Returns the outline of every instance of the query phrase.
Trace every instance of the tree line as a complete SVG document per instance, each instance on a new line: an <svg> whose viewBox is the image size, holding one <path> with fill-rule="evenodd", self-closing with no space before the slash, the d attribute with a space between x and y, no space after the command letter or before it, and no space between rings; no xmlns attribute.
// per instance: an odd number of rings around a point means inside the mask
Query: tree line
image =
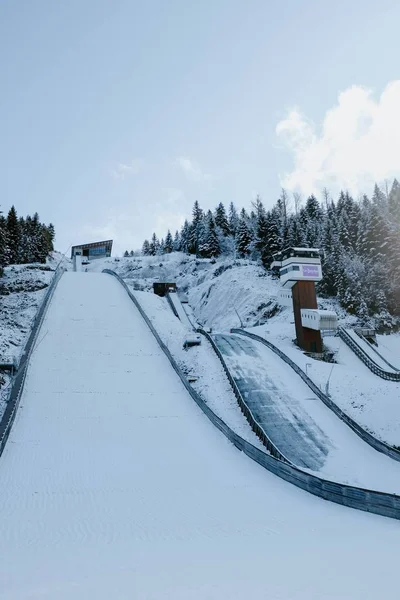
<svg viewBox="0 0 400 600"><path fill-rule="evenodd" d="M41 263L45 263L48 255L53 249L53 243L55 234L54 227L51 223L48 226L41 222L37 212L32 216L22 217L18 217L15 207L13 205L5 218L4 214L0 214L0 275L4 266L15 264L23 264L36 262Z"/></svg>
<svg viewBox="0 0 400 600"><path fill-rule="evenodd" d="M206 258L216 257L222 254L261 261L266 270L270 268L273 254L287 247L318 247L324 251L323 266L323 279L318 286L320 295L337 297L341 305L351 313L365 319L376 314L389 324L392 315L400 315L400 183L395 179L391 187L384 191L376 184L371 198L365 195L356 200L347 192L342 191L335 201L326 189L319 201L313 194L303 202L299 194L294 193L292 197L284 190L272 208L267 210L258 196L249 212L242 208L239 213L232 202L227 209L221 201L214 211L203 211L198 202L194 203L191 220L186 220L180 231L176 231L173 237L169 229L164 239L159 240L155 234L143 243L142 255L158 255L179 251Z"/></svg>

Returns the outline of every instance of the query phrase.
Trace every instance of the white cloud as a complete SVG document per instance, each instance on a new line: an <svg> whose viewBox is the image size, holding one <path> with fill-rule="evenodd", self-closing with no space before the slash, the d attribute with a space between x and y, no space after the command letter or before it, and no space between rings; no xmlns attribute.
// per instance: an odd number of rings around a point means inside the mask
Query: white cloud
<svg viewBox="0 0 400 600"><path fill-rule="evenodd" d="M186 156L181 156L176 159L174 164L178 167L191 179L195 181L209 180L212 177L208 174L203 172L199 165L193 160Z"/></svg>
<svg viewBox="0 0 400 600"><path fill-rule="evenodd" d="M398 176L400 172L400 79L389 83L377 100L373 98L371 90L358 86L353 86L338 95L338 103L326 112L321 127L308 119L297 109L290 110L285 119L279 122L276 128L277 135L284 143L293 156L294 165L293 170L281 177L281 185L290 190L300 191L305 194L316 193L325 187L334 192L343 189L349 189L353 194L369 192L374 183Z"/></svg>
<svg viewBox="0 0 400 600"><path fill-rule="evenodd" d="M127 164L123 163L119 163L112 171L111 173L114 179L120 180L125 178L126 176L139 174L144 168L144 161L140 158L135 158L131 162Z"/></svg>

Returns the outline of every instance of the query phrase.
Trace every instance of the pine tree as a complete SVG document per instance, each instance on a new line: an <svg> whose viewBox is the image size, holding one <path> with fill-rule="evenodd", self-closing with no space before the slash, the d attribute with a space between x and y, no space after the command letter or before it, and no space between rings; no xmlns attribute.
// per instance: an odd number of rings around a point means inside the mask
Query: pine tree
<svg viewBox="0 0 400 600"><path fill-rule="evenodd" d="M146 239L143 244L142 249L142 255L146 256L149 255L150 255L150 244L148 240Z"/></svg>
<svg viewBox="0 0 400 600"><path fill-rule="evenodd" d="M189 253L190 240L191 234L191 227L186 219L181 229L180 240L180 249L182 252Z"/></svg>
<svg viewBox="0 0 400 600"><path fill-rule="evenodd" d="M6 220L0 210L0 276L2 276L4 267L7 263L7 225Z"/></svg>
<svg viewBox="0 0 400 600"><path fill-rule="evenodd" d="M265 248L267 237L267 223L266 212L261 200L258 195L255 204L256 212L255 235L254 246L255 244L255 249L259 252L261 257L262 257L264 246Z"/></svg>
<svg viewBox="0 0 400 600"><path fill-rule="evenodd" d="M266 217L266 242L263 248L262 255L262 262L265 267L268 268L273 260L273 255L277 252L283 249L281 244L280 231L281 225L279 212L275 206L272 210L267 212Z"/></svg>
<svg viewBox="0 0 400 600"><path fill-rule="evenodd" d="M220 202L217 207L215 213L215 225L220 228L224 236L230 235L230 229L226 213L225 208L222 202Z"/></svg>
<svg viewBox="0 0 400 600"><path fill-rule="evenodd" d="M217 233L216 228L215 222L211 211L209 211L206 218L205 223L204 237L203 237L200 249L201 256L209 258L217 257L220 253L220 246Z"/></svg>
<svg viewBox="0 0 400 600"><path fill-rule="evenodd" d="M129 257L129 251L127 250L125 251L123 256L125 257Z"/></svg>
<svg viewBox="0 0 400 600"><path fill-rule="evenodd" d="M200 247L202 240L202 236L204 236L204 228L202 223L203 219L203 212L199 205L197 199L194 204L192 214L193 218L190 230L188 242L188 249L189 253L199 255Z"/></svg>
<svg viewBox="0 0 400 600"><path fill-rule="evenodd" d="M297 216L293 216L289 220L288 247L305 247L307 244L305 231L304 231L299 218Z"/></svg>
<svg viewBox="0 0 400 600"><path fill-rule="evenodd" d="M164 244L164 249L165 253L171 253L173 250L173 239L170 230L168 229Z"/></svg>
<svg viewBox="0 0 400 600"><path fill-rule="evenodd" d="M8 244L7 253L8 254L7 259L7 264L17 264L19 261L20 239L21 237L20 226L15 208L16 207L12 206L8 213L7 220L7 240Z"/></svg>
<svg viewBox="0 0 400 600"><path fill-rule="evenodd" d="M229 211L229 215L228 222L229 228L231 235L235 236L239 222L239 219L237 211L232 201L230 204Z"/></svg>
<svg viewBox="0 0 400 600"><path fill-rule="evenodd" d="M389 194L388 203L388 207L391 221L395 226L400 228L400 185L397 179L394 179L393 185Z"/></svg>
<svg viewBox="0 0 400 600"><path fill-rule="evenodd" d="M157 255L158 251L159 251L160 243L155 233L153 233L149 246L149 255L153 256Z"/></svg>
<svg viewBox="0 0 400 600"><path fill-rule="evenodd" d="M243 257L247 256L250 252L250 245L252 241L251 233L247 223L246 212L242 209L238 227L237 226L236 239L236 250L239 256Z"/></svg>
<svg viewBox="0 0 400 600"><path fill-rule="evenodd" d="M173 251L177 251L176 252L181 250L181 242L179 234L178 230L177 232L176 230L173 242Z"/></svg>

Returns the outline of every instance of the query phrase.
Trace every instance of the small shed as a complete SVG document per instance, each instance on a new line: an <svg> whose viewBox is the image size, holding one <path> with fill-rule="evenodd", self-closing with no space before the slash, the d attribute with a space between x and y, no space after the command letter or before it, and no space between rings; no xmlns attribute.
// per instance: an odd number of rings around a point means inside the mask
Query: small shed
<svg viewBox="0 0 400 600"><path fill-rule="evenodd" d="M158 295L163 297L167 293L172 292L176 292L176 283L172 282L154 282L153 285L153 292Z"/></svg>

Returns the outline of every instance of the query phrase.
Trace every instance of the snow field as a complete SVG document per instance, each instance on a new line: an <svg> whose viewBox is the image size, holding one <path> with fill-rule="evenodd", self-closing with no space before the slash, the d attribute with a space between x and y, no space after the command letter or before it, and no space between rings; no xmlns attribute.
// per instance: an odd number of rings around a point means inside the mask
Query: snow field
<svg viewBox="0 0 400 600"><path fill-rule="evenodd" d="M211 424L192 401L119 283L107 275L68 273L62 277L42 327L44 335L33 353L19 413L0 464L0 598L6 600L48 599L57 600L110 599L170 600L269 598L280 600L340 599L366 600L392 596L397 586L397 552L400 523L324 502L277 479L235 449Z"/></svg>

